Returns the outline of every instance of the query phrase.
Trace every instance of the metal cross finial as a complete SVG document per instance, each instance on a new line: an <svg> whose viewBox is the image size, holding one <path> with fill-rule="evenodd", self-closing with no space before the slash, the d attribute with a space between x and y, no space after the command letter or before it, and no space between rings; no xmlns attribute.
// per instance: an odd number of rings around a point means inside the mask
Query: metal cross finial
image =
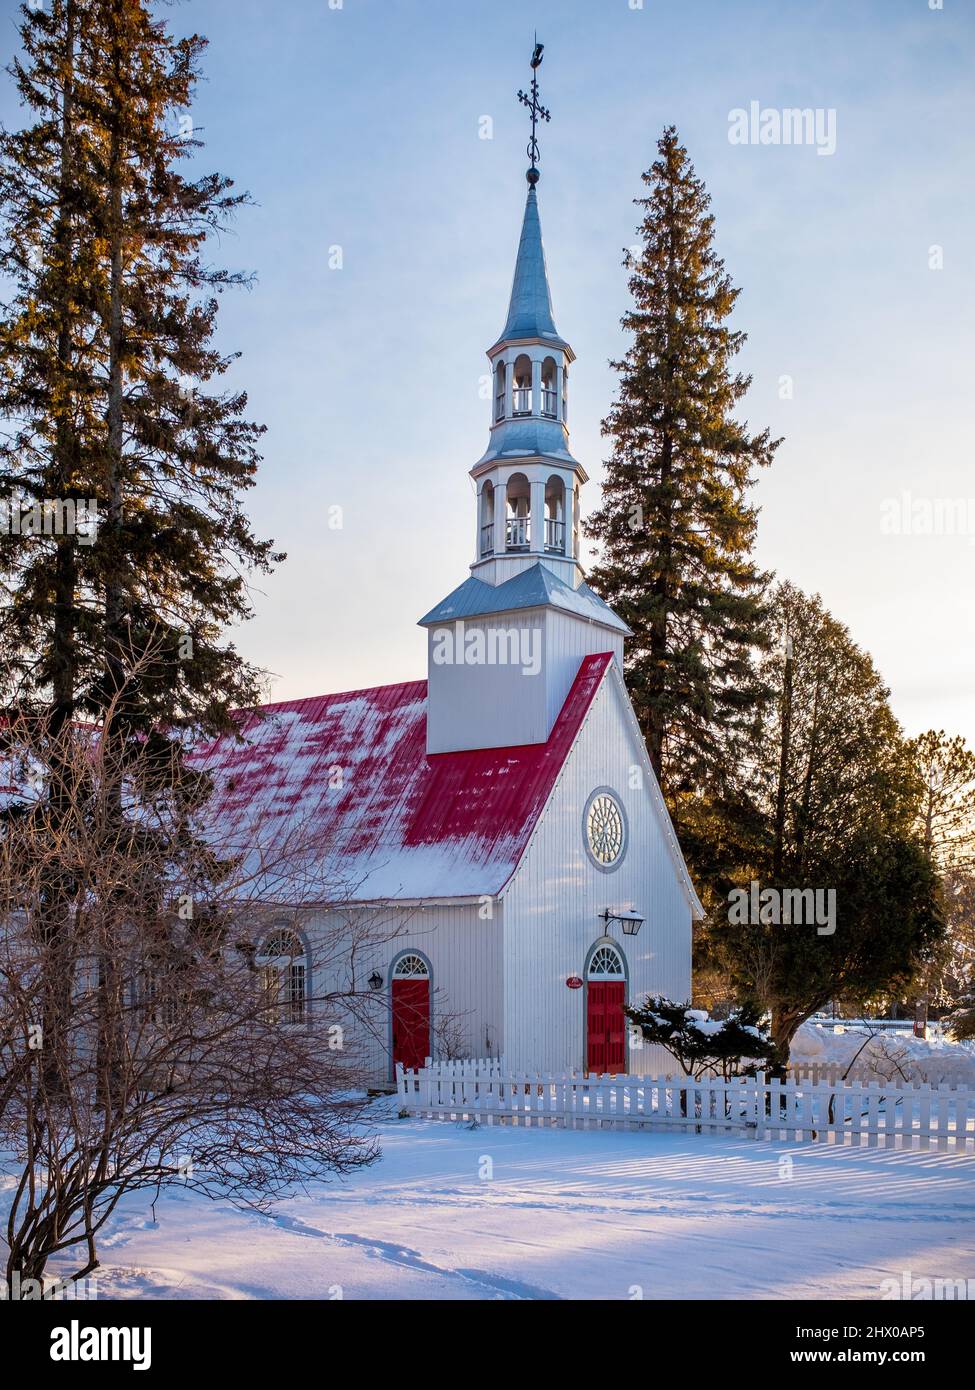
<svg viewBox="0 0 975 1390"><path fill-rule="evenodd" d="M539 175L537 165L539 154L537 139L537 120L550 121L550 112L539 102L538 93L537 70L541 63L544 45L538 42L536 34L534 49L530 64L533 72L529 95L519 89L518 99L531 112L532 126L531 138L527 147L527 152L531 162L531 167L526 174L529 184L533 186L538 183Z"/></svg>

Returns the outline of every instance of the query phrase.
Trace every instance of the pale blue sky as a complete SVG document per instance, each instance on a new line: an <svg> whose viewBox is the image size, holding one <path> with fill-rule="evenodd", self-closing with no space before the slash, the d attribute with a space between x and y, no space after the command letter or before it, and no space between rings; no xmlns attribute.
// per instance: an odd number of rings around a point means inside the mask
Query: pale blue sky
<svg viewBox="0 0 975 1390"><path fill-rule="evenodd" d="M258 617L238 635L244 653L277 673L276 699L423 676L425 646L414 621L467 575L474 533L469 468L486 446L489 407L478 395L485 352L503 324L524 197L526 118L514 95L526 82L534 27L547 45L540 83L553 121L543 129L540 203L557 324L578 353L571 390L572 450L592 474L585 502L595 505L605 445L598 431L615 386L607 361L623 347L619 319L628 304L620 248L634 241L634 198L663 124L674 121L713 197L719 249L742 292L736 322L750 335L742 365L755 376L746 414L786 439L760 486L759 561L821 595L878 662L909 732L935 723L975 738L975 538L882 535L881 503L907 489L916 498L975 497L970 426L975 18L967 0L814 0L625 0L343 0L190 0L167 11L175 28L204 32L212 42L193 117L208 145L203 162L231 174L257 200L214 256L258 272L256 288L225 300L220 344L244 352L233 379L250 390L252 416L268 424L262 480L249 501L258 534L274 536L290 558L255 597ZM751 103L836 108L837 150L828 158L809 148L729 145L728 112ZM927 268L931 245L944 247L944 270ZM344 508L344 530L328 529L330 506ZM794 377L794 400L779 399L781 375ZM477 138L483 115L494 118L493 140ZM331 245L343 247L344 268L329 270ZM0 110L15 119L8 83ZM14 5L2 0L8 36Z"/></svg>

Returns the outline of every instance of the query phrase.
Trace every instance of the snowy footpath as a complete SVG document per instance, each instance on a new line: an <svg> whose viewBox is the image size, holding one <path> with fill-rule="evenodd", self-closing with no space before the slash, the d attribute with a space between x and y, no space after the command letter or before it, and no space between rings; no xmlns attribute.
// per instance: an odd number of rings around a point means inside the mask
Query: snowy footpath
<svg viewBox="0 0 975 1390"><path fill-rule="evenodd" d="M176 1190L159 1199L152 1214L149 1195L132 1196L119 1208L100 1244L99 1298L326 1299L407 1299L882 1298L886 1279L970 1279L975 1292L975 1157L936 1152L912 1153L683 1135L491 1128L387 1118L379 1124L384 1156L369 1169L291 1199L264 1218Z"/></svg>

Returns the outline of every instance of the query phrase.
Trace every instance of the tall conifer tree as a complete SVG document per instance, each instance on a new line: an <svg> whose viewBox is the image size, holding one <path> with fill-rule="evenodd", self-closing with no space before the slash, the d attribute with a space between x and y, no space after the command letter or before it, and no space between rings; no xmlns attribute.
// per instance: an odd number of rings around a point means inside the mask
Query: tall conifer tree
<svg viewBox="0 0 975 1390"><path fill-rule="evenodd" d="M777 445L767 430L753 435L734 413L751 382L732 367L745 335L727 325L738 295L714 249L709 195L695 173L673 126L658 141L659 158L643 177L648 193L635 201L642 210L640 251L627 257L633 303L621 322L631 339L623 359L612 364L619 375L618 395L602 428L612 442L601 506L589 522L589 533L601 543L600 560L589 581L634 631L627 648L627 679L652 763L680 828L692 809L700 827L702 803L713 807L729 797L745 763L748 741L767 696L754 664L755 651L765 645L763 591L768 579L752 562L757 512L747 499L757 469L770 463ZM721 837L720 827L712 823L703 830L704 838ZM699 872L708 872L688 843Z"/></svg>
<svg viewBox="0 0 975 1390"><path fill-rule="evenodd" d="M34 521L0 533L0 699L7 709L39 715L51 741L45 795L4 812L37 816L55 843L70 805L73 770L57 761L69 744L58 733L78 715L100 720L106 756L156 747L162 792L192 806L204 788L172 755L169 741L180 726L213 733L229 727L229 709L258 699L261 677L224 637L224 628L249 614L248 577L273 565L272 543L255 538L241 504L257 470L260 427L246 420L246 394L219 386L233 359L214 345L218 292L247 278L209 264L206 243L244 201L222 174L189 175L185 166L198 147L189 118L203 39L175 39L142 0L51 0L47 6L22 6L22 52L11 68L26 115L22 129L0 132L0 267L10 291L0 313L0 494ZM97 961L105 1018L120 981L114 960L95 943L79 941L70 909L74 885L61 867L47 873L35 930L43 952L45 1060L63 1055L56 1043L79 953ZM118 781L114 826L104 826L106 844L140 854L124 826ZM81 529L65 529L65 504L80 503ZM97 532L84 522L88 501L97 507ZM46 1082L58 1094L68 1080L51 1075Z"/></svg>
<svg viewBox="0 0 975 1390"><path fill-rule="evenodd" d="M0 145L0 209L11 236L4 262L15 287L0 324L0 411L10 424L0 457L5 492L47 499L91 498L99 504L98 538L12 538L4 545L6 654L18 697L98 717L123 681L122 671L152 649L156 658L126 702L126 720L133 732L183 724L222 730L231 706L250 703L259 695L259 675L222 636L224 627L249 615L248 576L274 564L272 544L254 537L241 498L254 481L261 427L246 420L246 394L218 387L233 359L214 344L218 292L247 278L208 264L207 241L245 200L220 173L189 177L185 165L200 144L193 135L191 105L204 39L175 39L141 0L54 0L50 10L25 8L21 31L25 56L13 67L23 101L36 119Z"/></svg>
<svg viewBox="0 0 975 1390"><path fill-rule="evenodd" d="M85 586L85 548L74 533L48 536L22 532L43 514L44 501L81 502L92 471L91 451L102 423L92 381L93 293L100 272L99 253L85 214L97 197L91 182L93 132L84 117L90 94L82 33L86 18L86 0L53 0L52 6L26 10L21 29L23 55L14 58L9 70L30 120L21 130L0 131L0 268L11 291L0 316L0 487L5 515L0 534L0 569L4 584L4 612L0 630L4 704L38 698L48 707L53 734L72 716L75 706L79 593Z"/></svg>

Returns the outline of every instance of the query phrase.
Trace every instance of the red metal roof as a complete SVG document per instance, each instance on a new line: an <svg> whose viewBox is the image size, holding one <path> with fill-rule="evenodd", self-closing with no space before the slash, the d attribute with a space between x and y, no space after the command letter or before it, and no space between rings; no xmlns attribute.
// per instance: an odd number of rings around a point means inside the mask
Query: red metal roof
<svg viewBox="0 0 975 1390"><path fill-rule="evenodd" d="M426 682L413 682L269 705L241 716L242 743L227 736L196 750L193 761L213 774L216 786L208 810L219 842L253 853L273 854L293 840L296 854L315 856L322 892L302 895L334 900L424 899L497 893L515 869L612 657L607 653L585 657L546 743L426 755Z"/></svg>

